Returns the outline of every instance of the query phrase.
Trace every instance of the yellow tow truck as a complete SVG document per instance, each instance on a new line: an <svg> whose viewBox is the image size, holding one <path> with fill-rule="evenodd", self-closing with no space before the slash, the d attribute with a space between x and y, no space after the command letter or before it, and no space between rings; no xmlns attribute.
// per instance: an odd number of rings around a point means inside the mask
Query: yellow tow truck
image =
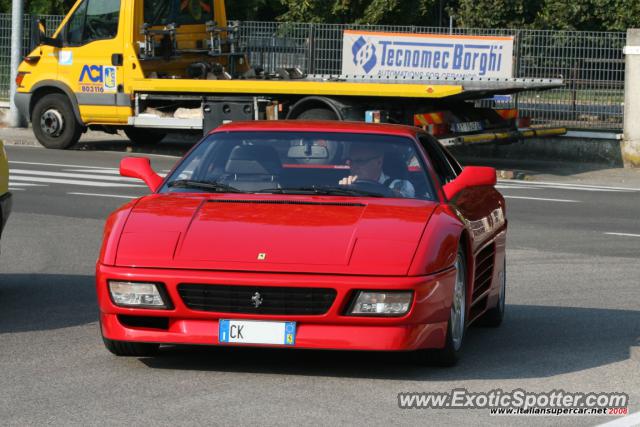
<svg viewBox="0 0 640 427"><path fill-rule="evenodd" d="M88 128L113 133L122 129L133 142L155 143L171 132L205 133L225 122L240 120L319 119L393 122L423 126L448 143L474 142L516 139L544 134L562 134L565 129L519 130L513 117L508 119L489 108L478 108L473 101L501 94L511 94L527 90L544 90L562 86L562 81L537 79L467 80L399 80L353 76L308 75L296 68L280 68L271 72L253 68L240 41L240 23L227 20L224 1L217 0L78 0L51 37L46 37L46 29L40 24L38 46L26 57L19 68L15 101L18 108L32 123L35 136L47 148L65 149L75 144ZM481 130L471 124L484 122Z"/></svg>

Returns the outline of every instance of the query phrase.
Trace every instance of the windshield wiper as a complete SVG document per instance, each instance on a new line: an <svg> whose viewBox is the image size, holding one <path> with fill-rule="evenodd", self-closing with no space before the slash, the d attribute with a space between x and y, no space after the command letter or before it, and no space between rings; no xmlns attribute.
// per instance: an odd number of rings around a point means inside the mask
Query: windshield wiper
<svg viewBox="0 0 640 427"><path fill-rule="evenodd" d="M236 188L225 184L214 182L205 181L189 180L177 180L167 184L171 188L190 188L210 191L214 192L239 193L243 193L245 192Z"/></svg>
<svg viewBox="0 0 640 427"><path fill-rule="evenodd" d="M258 192L261 193L284 194L302 194L325 195L350 196L381 197L385 196L379 193L378 193L355 189L348 188L341 186L334 187L328 186L311 186L307 187L283 188L264 189Z"/></svg>

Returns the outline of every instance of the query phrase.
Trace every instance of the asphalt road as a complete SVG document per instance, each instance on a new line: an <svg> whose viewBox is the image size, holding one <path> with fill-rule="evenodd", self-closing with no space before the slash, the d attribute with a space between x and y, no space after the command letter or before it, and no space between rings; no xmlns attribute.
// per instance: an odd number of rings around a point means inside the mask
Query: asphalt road
<svg viewBox="0 0 640 427"><path fill-rule="evenodd" d="M409 364L404 356L368 353L202 348L169 348L156 358L118 358L105 351L99 337L93 271L99 248L103 223L107 214L129 199L146 193L139 182L118 177L116 167L125 153L116 148L60 152L28 147L8 146L15 208L2 239L0 287L0 425L87 425L100 424L163 425L210 424L259 425L310 424L511 425L596 425L612 418L570 417L490 417L487 410L400 410L397 405L398 392L450 391L458 387L476 391L525 389L532 391L617 391L631 394L630 412L640 411L640 362L629 357L640 336L640 172L626 180L625 189L607 183L605 173L599 186L576 184L566 177L558 185L535 182L500 182L500 188L508 198L508 312L504 325L496 330L474 327L469 330L463 360L455 369L425 368ZM159 171L169 171L176 157L152 156L152 165Z"/></svg>

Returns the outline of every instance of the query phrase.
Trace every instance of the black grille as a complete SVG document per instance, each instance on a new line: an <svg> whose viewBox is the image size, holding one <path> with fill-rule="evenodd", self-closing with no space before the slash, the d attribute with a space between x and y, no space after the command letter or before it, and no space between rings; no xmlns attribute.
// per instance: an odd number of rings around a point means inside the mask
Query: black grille
<svg viewBox="0 0 640 427"><path fill-rule="evenodd" d="M336 297L335 289L320 288L266 287L216 285L190 284L179 284L178 291L185 305L192 310L212 312L275 315L321 315L328 311ZM256 308L256 300L261 302Z"/></svg>

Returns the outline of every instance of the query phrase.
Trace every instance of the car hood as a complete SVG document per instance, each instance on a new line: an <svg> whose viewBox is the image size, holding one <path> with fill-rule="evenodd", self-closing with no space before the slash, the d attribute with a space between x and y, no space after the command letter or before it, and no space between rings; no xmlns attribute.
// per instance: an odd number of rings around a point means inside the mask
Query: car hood
<svg viewBox="0 0 640 427"><path fill-rule="evenodd" d="M220 195L202 196L182 194L153 195L140 200L132 210L121 235L115 265L136 267L334 274L403 275L407 273L426 224L435 207L435 203L415 200L330 197L255 195Z"/></svg>

